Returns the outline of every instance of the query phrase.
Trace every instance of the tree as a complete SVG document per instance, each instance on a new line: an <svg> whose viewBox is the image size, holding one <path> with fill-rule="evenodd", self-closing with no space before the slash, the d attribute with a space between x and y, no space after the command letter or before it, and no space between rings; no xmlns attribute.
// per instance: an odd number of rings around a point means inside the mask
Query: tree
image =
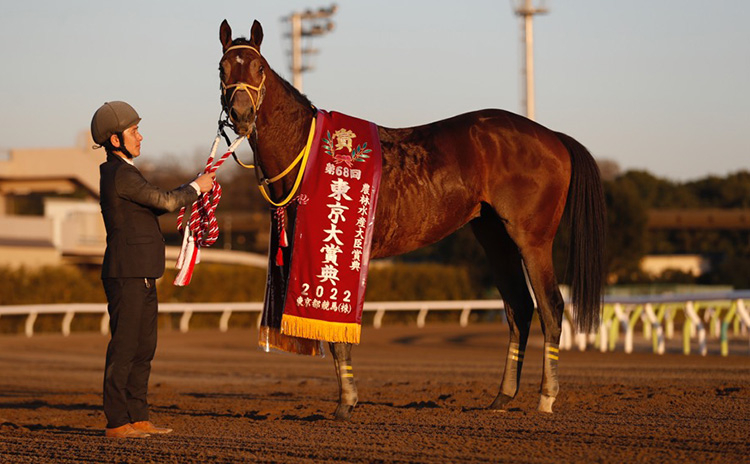
<svg viewBox="0 0 750 464"><path fill-rule="evenodd" d="M633 276L638 274L640 260L646 253L646 240L647 209L638 183L633 181L627 174L611 182L604 182L605 197L607 208L607 231L606 254L607 269L612 280L616 282L627 281Z"/></svg>
<svg viewBox="0 0 750 464"><path fill-rule="evenodd" d="M616 161L609 159L597 159L596 161L599 168L602 180L607 181L612 181L622 174L621 169L619 165Z"/></svg>

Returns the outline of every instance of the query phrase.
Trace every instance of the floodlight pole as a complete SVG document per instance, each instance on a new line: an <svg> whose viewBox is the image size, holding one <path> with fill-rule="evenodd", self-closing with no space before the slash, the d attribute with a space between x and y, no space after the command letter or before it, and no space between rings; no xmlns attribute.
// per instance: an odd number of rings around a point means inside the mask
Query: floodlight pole
<svg viewBox="0 0 750 464"><path fill-rule="evenodd" d="M515 14L523 18L522 30L522 34L525 51L525 66L523 72L525 85L524 100L522 106L525 106L526 116L533 121L535 118L534 110L535 106L534 95L534 75L533 52L533 16L536 14L544 14L548 12L547 8L541 7L535 8L533 5L533 0L516 0Z"/></svg>
<svg viewBox="0 0 750 464"><path fill-rule="evenodd" d="M302 29L301 24L302 26L301 14L296 12L291 15L292 39L292 65L291 69L293 77L293 86L301 92L302 90L302 74L303 70L302 65L301 35Z"/></svg>
<svg viewBox="0 0 750 464"><path fill-rule="evenodd" d="M302 37L322 35L333 30L335 23L329 19L337 11L337 5L333 4L328 8L321 8L316 11L307 10L303 12L293 12L290 16L282 18L282 21L290 22L291 26L291 32L289 35L292 40L292 49L291 53L292 57L291 66L293 85L297 90L302 91L302 73L313 69L312 66L305 66L303 63L303 55L317 53L315 49L302 50ZM326 20L324 25L316 24L307 28L303 28L303 21L308 20Z"/></svg>

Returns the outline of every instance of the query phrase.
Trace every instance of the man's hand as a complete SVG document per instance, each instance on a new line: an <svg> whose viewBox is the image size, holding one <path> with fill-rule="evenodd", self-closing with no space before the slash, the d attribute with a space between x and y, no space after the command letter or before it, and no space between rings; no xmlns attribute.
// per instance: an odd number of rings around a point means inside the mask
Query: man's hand
<svg viewBox="0 0 750 464"><path fill-rule="evenodd" d="M199 176L194 180L198 185L200 189L201 193L205 193L211 190L215 177L215 173L206 173L208 174L203 174Z"/></svg>

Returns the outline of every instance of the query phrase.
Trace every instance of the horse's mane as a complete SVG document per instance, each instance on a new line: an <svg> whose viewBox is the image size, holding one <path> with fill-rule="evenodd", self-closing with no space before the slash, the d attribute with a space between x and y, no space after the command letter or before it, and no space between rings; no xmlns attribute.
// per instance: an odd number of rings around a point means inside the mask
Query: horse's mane
<svg viewBox="0 0 750 464"><path fill-rule="evenodd" d="M261 56L268 65L269 70L273 72L279 79L286 90L299 102L309 108L314 106L307 96L303 94L298 90L278 73L272 69L261 53ZM243 37L238 37L233 40L231 46L239 45L252 45L249 40Z"/></svg>

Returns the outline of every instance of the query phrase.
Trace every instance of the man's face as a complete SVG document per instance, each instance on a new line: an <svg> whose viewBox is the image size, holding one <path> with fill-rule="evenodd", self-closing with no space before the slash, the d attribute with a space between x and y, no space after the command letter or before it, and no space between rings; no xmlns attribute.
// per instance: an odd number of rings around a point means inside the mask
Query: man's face
<svg viewBox="0 0 750 464"><path fill-rule="evenodd" d="M143 138L138 129L138 125L135 125L123 131L123 140L125 149L136 159L140 154L141 142ZM113 144L116 148L120 146L118 138L113 135Z"/></svg>

